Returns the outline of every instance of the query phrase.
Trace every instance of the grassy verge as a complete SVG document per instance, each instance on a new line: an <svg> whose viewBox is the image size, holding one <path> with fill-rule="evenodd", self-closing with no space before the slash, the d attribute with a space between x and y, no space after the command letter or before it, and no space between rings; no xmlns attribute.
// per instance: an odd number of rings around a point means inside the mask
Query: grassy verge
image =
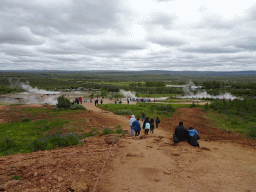
<svg viewBox="0 0 256 192"><path fill-rule="evenodd" d="M253 139L256 139L256 132L254 131L256 126L256 122L247 121L247 120L241 117L229 114L230 115L225 114L221 114L216 111L212 110L209 110L207 114L207 118L211 119L211 122L214 127L224 130L228 132L238 132L244 134L245 136L249 136Z"/></svg>
<svg viewBox="0 0 256 192"><path fill-rule="evenodd" d="M90 129L85 133L83 129L80 127L81 123L84 124L88 121L81 119L74 119L68 120L64 118L52 118L44 119L36 121L31 121L27 117L12 123L6 123L0 124L0 156L3 156L20 153L29 153L34 151L55 149L60 147L71 146L77 145L82 138L98 135L115 134L115 133L119 134L123 131L120 126L113 129L110 129L106 127L104 129L100 128L94 127ZM45 109L31 109L40 112L50 112ZM67 112L70 110L65 110L61 111L53 112L59 115L65 111ZM74 128L67 133L66 128ZM74 113L78 111L71 110ZM84 143L80 143L80 144L84 145ZM62 132L65 130L65 133ZM26 110L30 112L30 110ZM54 109L51 110L54 111Z"/></svg>
<svg viewBox="0 0 256 192"><path fill-rule="evenodd" d="M158 117L162 119L162 118L166 118L171 117L175 109L172 105L168 104L164 104L146 103L138 103L135 105L130 105L110 104L103 104L98 106L101 108L115 113L117 114L130 116L128 115L133 114L137 117L141 118L143 110L145 112L146 116L155 118Z"/></svg>

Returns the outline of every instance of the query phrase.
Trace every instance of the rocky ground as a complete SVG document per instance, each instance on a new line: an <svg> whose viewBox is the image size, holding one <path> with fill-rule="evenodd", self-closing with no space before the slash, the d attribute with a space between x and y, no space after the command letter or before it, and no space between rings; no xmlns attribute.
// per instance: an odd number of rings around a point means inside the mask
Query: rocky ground
<svg viewBox="0 0 256 192"><path fill-rule="evenodd" d="M131 137L128 133L121 137L119 135L113 136L112 135L87 138L84 146L65 147L48 151L40 151L29 154L20 154L3 157L0 157L0 191L88 191L116 192L125 191L153 191L151 192L164 191L241 191L246 192L255 191L256 183L256 158L255 141L247 139L238 134L227 133L211 126L210 121L206 118L207 114L200 109L194 108L181 108L174 113L172 118L162 120L160 125L153 135L151 134L145 137L141 134L142 137ZM129 130L128 118L104 111L94 106L93 104L85 103L87 111L80 114L82 116L91 117L96 126L102 126L121 125L123 129ZM200 144L200 148L192 147L186 142L182 142L174 145L171 139L173 132L179 121L183 121L185 127L193 127L197 129L201 137ZM5 116L3 121L9 117L6 114L8 110L7 106L0 107L0 114ZM10 180L15 174L20 176L23 180ZM112 145L113 137L120 139Z"/></svg>

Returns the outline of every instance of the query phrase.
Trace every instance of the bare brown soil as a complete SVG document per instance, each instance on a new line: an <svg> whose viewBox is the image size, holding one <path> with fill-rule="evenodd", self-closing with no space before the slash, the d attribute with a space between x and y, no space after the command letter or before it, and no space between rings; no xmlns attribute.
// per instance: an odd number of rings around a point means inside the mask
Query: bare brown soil
<svg viewBox="0 0 256 192"><path fill-rule="evenodd" d="M82 146L67 147L46 151L40 151L29 154L20 154L3 157L0 157L0 186L7 191L74 191L74 187L83 184L88 188L83 191L101 191L106 192L135 191L150 191L154 192L161 191L192 191L239 191L246 192L255 191L256 171L256 158L255 141L250 141L238 134L226 133L211 126L210 122L205 117L207 114L200 109L192 108L181 108L175 112L172 118L162 120L159 128L155 130L154 135L150 134L144 138L132 137L127 134L124 137L120 137L118 143L111 145L106 144L105 140L106 136L91 137L86 139L86 145ZM96 107L92 104L87 103L83 105L91 112L80 112L82 117L91 117L91 125L100 126L108 126L121 125L124 129L129 130L128 118L104 111ZM185 142L181 142L174 145L171 139L173 132L179 121L183 121L185 127L193 127L197 129L201 137L200 144L200 148L194 147ZM10 181L10 178L16 174L24 179L20 181ZM69 114L65 114L67 118L76 118Z"/></svg>

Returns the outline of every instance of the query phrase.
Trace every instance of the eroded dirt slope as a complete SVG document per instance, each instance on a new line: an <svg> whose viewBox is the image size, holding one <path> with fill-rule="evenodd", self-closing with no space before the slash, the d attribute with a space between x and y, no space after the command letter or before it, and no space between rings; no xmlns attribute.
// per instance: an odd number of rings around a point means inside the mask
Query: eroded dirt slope
<svg viewBox="0 0 256 192"><path fill-rule="evenodd" d="M101 191L105 192L120 191L199 191L242 191L244 192L255 191L256 169L256 152L252 141L248 141L237 135L233 136L232 134L221 137L222 132L214 128L210 127L208 120L204 118L204 112L200 109L193 109L183 108L176 111L172 118L162 120L159 129L156 129L154 134L148 136L144 139L130 137L128 134L120 138L118 143L112 146L105 143L104 136L87 139L87 145L83 146L66 147L49 151L41 151L28 154L20 154L4 157L0 157L0 186L9 191L71 191L72 183L78 186L82 183L88 187L88 191ZM191 147L187 142L182 142L176 145L172 145L172 134L179 121L183 121L186 128L191 126L197 129L201 137L200 144L200 148ZM90 104L85 104L88 110L92 110L94 115L103 121L114 123L119 123L125 129L129 129L128 121L127 117L119 116L112 113L108 113ZM20 176L25 180L19 181L12 181L6 182L15 174ZM98 179L107 157L108 157L104 168L99 180ZM8 187L8 184L13 185Z"/></svg>

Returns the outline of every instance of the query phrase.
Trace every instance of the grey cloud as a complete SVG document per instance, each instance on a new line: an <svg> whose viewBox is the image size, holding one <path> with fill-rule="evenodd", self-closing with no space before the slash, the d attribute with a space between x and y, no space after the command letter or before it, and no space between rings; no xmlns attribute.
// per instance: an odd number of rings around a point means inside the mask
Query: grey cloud
<svg viewBox="0 0 256 192"><path fill-rule="evenodd" d="M19 28L14 29L16 30L6 31L0 32L0 43L5 44L14 44L31 45L38 45L43 43L44 42L44 38L37 36L32 33L29 28L25 27L21 27Z"/></svg>
<svg viewBox="0 0 256 192"><path fill-rule="evenodd" d="M172 28L172 23L173 25L174 18L168 14L164 13L156 13L154 14L153 14L147 23L154 26L155 25L159 25L163 27L163 28L167 30Z"/></svg>
<svg viewBox="0 0 256 192"><path fill-rule="evenodd" d="M233 43L237 48L241 48L247 51L256 51L256 36L252 36L250 37L246 37L242 39L237 42Z"/></svg>
<svg viewBox="0 0 256 192"><path fill-rule="evenodd" d="M220 46L212 45L208 45L210 46L202 45L204 46L195 47L181 48L178 50L185 52L201 53L212 54L230 53L236 53L242 51L241 49L233 47L225 47L221 45Z"/></svg>
<svg viewBox="0 0 256 192"><path fill-rule="evenodd" d="M163 46L168 47L172 47L184 45L187 43L185 41L177 38L177 39L173 37L161 37L157 36L159 37L150 37L148 40L153 43Z"/></svg>

